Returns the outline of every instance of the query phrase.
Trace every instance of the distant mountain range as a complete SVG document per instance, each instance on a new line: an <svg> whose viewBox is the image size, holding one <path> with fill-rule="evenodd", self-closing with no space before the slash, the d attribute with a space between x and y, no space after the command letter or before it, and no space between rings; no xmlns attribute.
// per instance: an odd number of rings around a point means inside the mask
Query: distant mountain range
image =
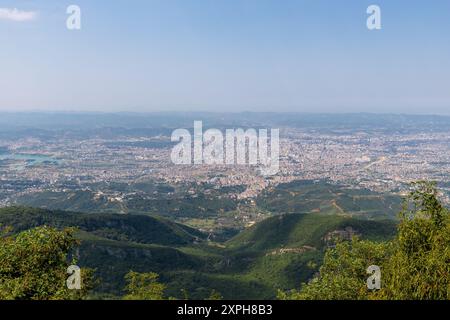
<svg viewBox="0 0 450 320"><path fill-rule="evenodd" d="M115 113L49 112L26 112L20 113L0 112L0 137L17 137L31 135L45 139L50 138L64 131L65 136L89 136L96 135L100 137L137 136L153 136L160 135L169 136L174 128L192 128L194 120L202 120L205 128L262 127L288 127L327 130L351 130L409 132L424 131L448 131L450 127L450 116L438 115L373 114L369 113L339 113L333 114L257 112L226 113L196 112Z"/></svg>

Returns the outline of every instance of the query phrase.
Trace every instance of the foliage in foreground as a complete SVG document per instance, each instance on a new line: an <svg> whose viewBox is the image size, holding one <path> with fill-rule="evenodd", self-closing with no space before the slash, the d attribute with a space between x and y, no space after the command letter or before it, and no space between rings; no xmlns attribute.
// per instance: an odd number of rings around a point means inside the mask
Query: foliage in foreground
<svg viewBox="0 0 450 320"><path fill-rule="evenodd" d="M301 290L279 294L281 299L450 299L450 213L440 202L438 192L434 184L420 182L415 185L402 210L397 234L394 240L387 242L377 242L355 239L350 242L341 242L326 252L320 274L309 283L302 286ZM71 228L61 231L47 227L39 227L13 235L6 232L0 235L0 299L33 299L37 300L56 299L77 299L86 297L86 293L90 289L91 273L82 269L83 290L69 290L66 285L67 275L67 267L70 263L68 257L78 243ZM127 286L125 299L152 300L164 299L165 285L158 282L158 275L154 273L138 273L130 271L126 276ZM366 282L368 277L366 270L369 265L381 266L382 288L376 291L368 291ZM208 299L218 299L223 298L219 292L213 291Z"/></svg>
<svg viewBox="0 0 450 320"><path fill-rule="evenodd" d="M68 290L66 282L68 276L67 271L68 265L68 255L78 243L74 236L74 230L68 229L61 231L48 227L38 227L20 233L14 236L9 234L6 228L0 237L0 300L43 300L80 299L85 297L90 287L92 272L88 270L82 270L82 290Z"/></svg>
<svg viewBox="0 0 450 320"><path fill-rule="evenodd" d="M166 298L164 297L164 293L166 286L158 281L159 275L156 273L151 272L147 273L140 273L132 271L126 274L125 279L128 283L125 290L129 293L123 297L126 300L162 300L166 299L173 300L176 299L172 297ZM222 300L223 296L218 291L213 289L210 294L210 296L205 300ZM188 293L185 289L181 289L184 295L184 299L189 300Z"/></svg>
<svg viewBox="0 0 450 320"><path fill-rule="evenodd" d="M294 291L287 293L279 292L279 299L299 299L303 300L316 299L324 300L331 299L358 299L419 300L423 299L428 300L450 299L450 220L449 211L439 202L439 195L435 184L423 182L413 184L414 189L406 200L400 216L400 222L396 238L389 242L379 243L355 239L351 242L339 242L336 247L327 251L319 275L307 284L303 285L300 291ZM374 291L367 290L367 266L376 265L381 268L381 289Z"/></svg>
<svg viewBox="0 0 450 320"><path fill-rule="evenodd" d="M126 300L164 300L164 295L165 285L158 282L158 274L152 272L148 273L138 273L131 270L125 277L127 284L126 289L128 293L124 298Z"/></svg>

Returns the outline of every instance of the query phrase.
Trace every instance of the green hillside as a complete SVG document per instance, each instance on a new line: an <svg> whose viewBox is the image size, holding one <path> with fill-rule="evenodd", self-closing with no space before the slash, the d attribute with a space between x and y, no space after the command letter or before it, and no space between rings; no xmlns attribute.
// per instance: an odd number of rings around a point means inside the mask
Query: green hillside
<svg viewBox="0 0 450 320"><path fill-rule="evenodd" d="M195 194L188 194L184 188L178 193L172 194L172 190L167 187L161 192L162 186L158 188L152 185L146 184L134 184L133 192L121 197L119 201L115 196L97 193L93 191L78 190L53 192L55 191L43 191L15 198L15 203L22 206L27 206L52 210L62 210L95 213L127 213L144 214L153 213L173 218L180 217L193 217L200 218L216 216L218 212L235 210L237 206L237 202L224 195L228 192L232 192L232 189L209 190L207 195L201 187L193 187ZM122 190L131 191L116 183L113 187ZM152 188L159 192L155 194L151 194Z"/></svg>
<svg viewBox="0 0 450 320"><path fill-rule="evenodd" d="M85 212L125 212L122 203L110 201L105 195L97 196L93 191L76 190L72 191L60 192L45 191L29 194L19 197L15 201L20 205L53 210L61 210Z"/></svg>
<svg viewBox="0 0 450 320"><path fill-rule="evenodd" d="M271 288L285 290L295 288L312 277L317 271L322 262L323 254L329 243L325 240L326 236L336 230L341 231L350 228L362 238L376 241L390 239L395 235L396 224L393 220L371 221L332 215L304 214L288 214L269 218L242 232L227 243L227 247L234 255L234 259L241 262L236 264L236 273L239 269L248 278L255 279Z"/></svg>
<svg viewBox="0 0 450 320"><path fill-rule="evenodd" d="M48 225L60 228L73 226L92 234L113 240L152 244L169 245L185 245L193 242L197 240L203 239L207 236L197 230L184 225L175 223L163 218L155 216L124 215L114 214L92 214L76 213L58 210L54 211L24 207L0 208L0 224L5 225L12 226L18 231L24 230L41 225Z"/></svg>
<svg viewBox="0 0 450 320"><path fill-rule="evenodd" d="M96 297L118 297L123 294L124 282L123 277L130 270L141 272L157 272L167 287L167 295L183 299L185 289L191 299L205 299L213 289L219 291L225 299L267 299L275 297L278 289L286 290L295 288L312 277L321 263L324 251L328 244L325 238L330 232L351 227L364 238L376 239L386 239L393 235L395 228L395 221L370 221L338 216L310 214L292 214L276 216L263 221L244 231L224 244L209 242L202 233L194 229L157 217L130 215L98 214L88 214L18 207L0 208L0 224L4 226L12 226L16 232L41 225L46 225L58 227L77 227L81 245L76 251L80 266L94 268L99 282L95 292Z"/></svg>
<svg viewBox="0 0 450 320"><path fill-rule="evenodd" d="M343 186L331 184L321 181L317 182L300 180L284 184L279 185L273 188L265 190L257 199L258 206L264 209L272 212L291 213L312 213L338 215L344 215L365 218L393 218L401 209L402 198L398 196L390 194L377 193L364 189L351 189Z"/></svg>
<svg viewBox="0 0 450 320"><path fill-rule="evenodd" d="M381 239L394 235L396 229L395 222L391 220L372 221L368 220L360 220L343 216L310 214L288 214L269 218L242 232L232 239L227 243L229 247L237 249L256 250L267 250L275 248L291 247L310 246L321 249L324 245L323 239L324 235L331 231L351 227L363 237L374 240Z"/></svg>

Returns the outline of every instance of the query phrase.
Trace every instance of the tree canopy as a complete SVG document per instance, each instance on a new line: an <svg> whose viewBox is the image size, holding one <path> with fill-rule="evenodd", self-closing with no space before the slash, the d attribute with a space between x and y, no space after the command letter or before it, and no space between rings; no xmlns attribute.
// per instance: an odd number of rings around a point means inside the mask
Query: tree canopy
<svg viewBox="0 0 450 320"><path fill-rule="evenodd" d="M126 291L129 293L123 298L126 300L162 300L164 295L165 285L158 282L158 274L152 272L148 273L141 273L130 271L125 277L127 282Z"/></svg>
<svg viewBox="0 0 450 320"><path fill-rule="evenodd" d="M82 270L82 290L69 290L66 283L68 276L67 271L69 254L78 243L74 236L74 229L66 229L61 231L45 226L28 230L15 235L10 235L6 229L0 237L0 299L5 300L44 300L77 299L83 298L90 288L91 271Z"/></svg>

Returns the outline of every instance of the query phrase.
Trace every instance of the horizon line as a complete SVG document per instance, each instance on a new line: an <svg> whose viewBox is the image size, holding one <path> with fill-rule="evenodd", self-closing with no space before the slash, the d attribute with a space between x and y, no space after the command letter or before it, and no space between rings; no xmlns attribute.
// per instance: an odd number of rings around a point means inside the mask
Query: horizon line
<svg viewBox="0 0 450 320"><path fill-rule="evenodd" d="M450 117L450 113L417 113L395 112L374 112L360 111L362 112L352 111L337 112L329 111L316 112L306 111L252 111L248 110L240 111L208 111L196 110L182 111L178 110L160 111L106 111L94 110L90 111L84 110L41 110L0 110L0 114L102 114L106 115L123 114L150 114L215 114L219 115L257 114L281 114L279 115L287 114L320 115L383 115L406 116L439 116Z"/></svg>

